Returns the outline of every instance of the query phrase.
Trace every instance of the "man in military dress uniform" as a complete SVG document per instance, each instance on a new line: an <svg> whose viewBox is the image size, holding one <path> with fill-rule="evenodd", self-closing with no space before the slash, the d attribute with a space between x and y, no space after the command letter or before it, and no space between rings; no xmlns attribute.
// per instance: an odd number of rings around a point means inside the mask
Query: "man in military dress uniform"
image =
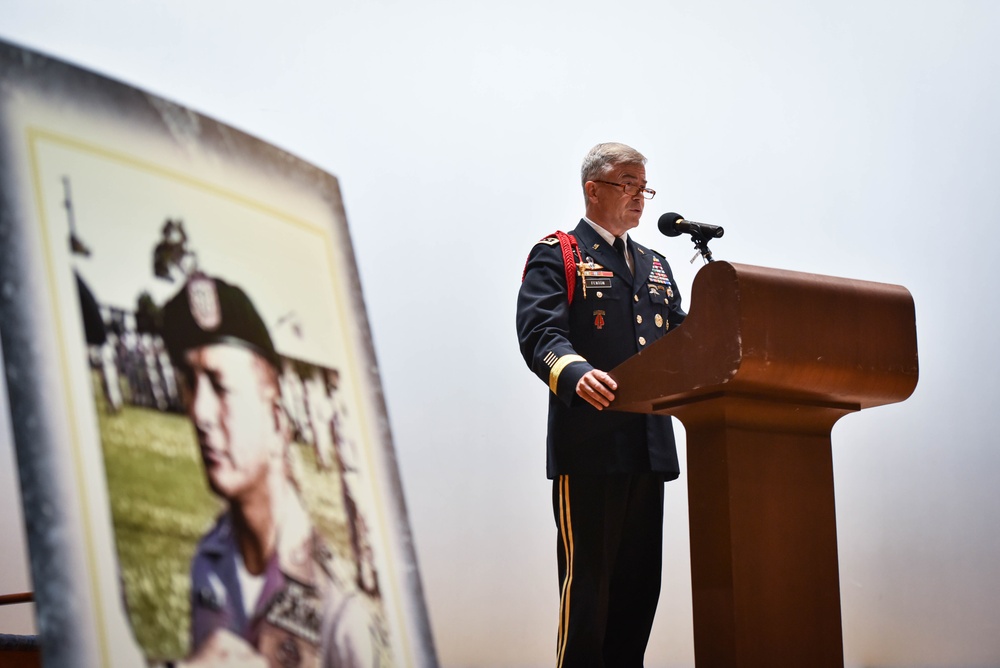
<svg viewBox="0 0 1000 668"><path fill-rule="evenodd" d="M186 398L186 409L196 433L209 486L228 506L199 544L191 565L191 653L186 663L197 665L220 665L237 657L263 659L269 666L301 666L372 667L374 659L372 620L360 596L334 575L333 556L308 517L289 467L290 424L279 393L280 361L262 319L243 290L216 278L196 274L163 309L163 336L172 360L181 372Z"/></svg>
<svg viewBox="0 0 1000 668"><path fill-rule="evenodd" d="M680 474L670 417L606 411L618 386L606 371L647 347L683 321L680 296L665 257L632 241L627 231L637 226L646 200L656 194L646 186L645 157L628 146L613 143L596 145L587 155L581 168L586 216L569 236L561 233L540 240L530 252L518 298L517 329L521 352L530 369L548 385L547 475L553 480L553 510L558 530L557 553L561 595L557 651L557 666L641 667L659 595L661 568L663 483Z"/></svg>

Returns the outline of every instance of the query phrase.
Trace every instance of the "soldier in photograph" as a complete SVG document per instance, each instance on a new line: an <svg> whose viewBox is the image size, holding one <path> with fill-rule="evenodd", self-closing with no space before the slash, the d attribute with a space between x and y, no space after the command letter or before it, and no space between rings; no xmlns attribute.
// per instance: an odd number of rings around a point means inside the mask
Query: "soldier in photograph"
<svg viewBox="0 0 1000 668"><path fill-rule="evenodd" d="M196 273L163 309L163 334L167 349L179 372L187 412L196 433L208 486L227 506L199 543L191 564L191 650L185 665L222 665L236 657L261 659L271 666L327 666L367 668L375 664L375 627L362 595L335 575L334 556L308 516L289 465L291 426L279 392L280 361L263 320L242 288Z"/></svg>

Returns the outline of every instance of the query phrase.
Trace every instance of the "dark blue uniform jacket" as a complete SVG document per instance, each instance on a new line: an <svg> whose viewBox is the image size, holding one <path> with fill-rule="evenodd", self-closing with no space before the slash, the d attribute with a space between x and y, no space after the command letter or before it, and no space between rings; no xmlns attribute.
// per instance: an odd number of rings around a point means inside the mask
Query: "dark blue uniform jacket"
<svg viewBox="0 0 1000 668"><path fill-rule="evenodd" d="M665 257L628 239L635 266L634 279L623 257L582 219L572 234L576 237L584 263L584 276L577 270L573 304L568 304L564 258L556 237L541 240L530 252L518 298L516 323L521 352L527 364L550 387L547 440L547 475L660 472L667 481L678 477L679 469L670 417L596 410L577 395L575 389L580 378L593 367L607 372L681 323L684 318L680 295Z"/></svg>

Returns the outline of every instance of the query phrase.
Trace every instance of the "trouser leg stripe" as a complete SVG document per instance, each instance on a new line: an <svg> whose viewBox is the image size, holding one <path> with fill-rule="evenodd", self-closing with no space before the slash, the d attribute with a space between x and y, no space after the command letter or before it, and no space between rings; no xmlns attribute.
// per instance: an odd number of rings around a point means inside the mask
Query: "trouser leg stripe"
<svg viewBox="0 0 1000 668"><path fill-rule="evenodd" d="M559 634L557 646L557 667L561 668L563 661L569 630L569 621L571 586L573 577L573 535L570 505L569 476L559 476L559 512L560 524L559 528L566 562L566 570L562 586L560 606Z"/></svg>

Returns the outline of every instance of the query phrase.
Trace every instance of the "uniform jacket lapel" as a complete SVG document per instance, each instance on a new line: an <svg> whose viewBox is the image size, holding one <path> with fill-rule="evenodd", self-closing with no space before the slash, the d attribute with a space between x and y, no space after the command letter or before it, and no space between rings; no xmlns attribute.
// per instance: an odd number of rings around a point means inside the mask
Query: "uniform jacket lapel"
<svg viewBox="0 0 1000 668"><path fill-rule="evenodd" d="M634 293L636 295L646 281L652 270L652 266L653 254L646 248L635 243L629 238L629 247L633 257L635 270L633 282Z"/></svg>
<svg viewBox="0 0 1000 668"><path fill-rule="evenodd" d="M574 232L579 244L580 253L585 261L588 255L596 262L613 271L616 277L620 277L628 286L631 282L632 278L624 257L610 245L585 221L581 219Z"/></svg>

